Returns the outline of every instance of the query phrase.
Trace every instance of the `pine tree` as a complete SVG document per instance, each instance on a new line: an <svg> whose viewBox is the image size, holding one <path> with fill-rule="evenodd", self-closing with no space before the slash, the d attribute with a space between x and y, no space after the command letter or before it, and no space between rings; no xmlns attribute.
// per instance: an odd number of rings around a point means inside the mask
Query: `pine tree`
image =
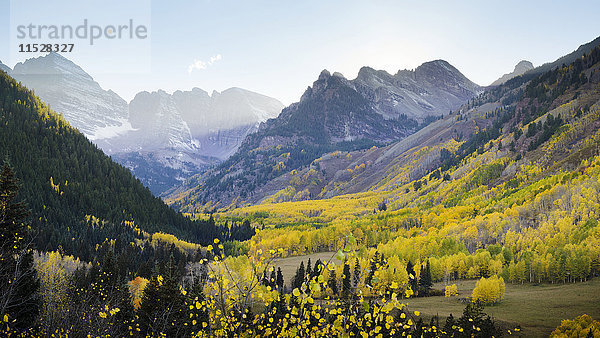
<svg viewBox="0 0 600 338"><path fill-rule="evenodd" d="M449 334L455 330L452 326L456 327L456 323L454 318L452 314L451 314L447 317L443 330L449 337L451 335Z"/></svg>
<svg viewBox="0 0 600 338"><path fill-rule="evenodd" d="M330 270L329 273L328 286L332 291L334 296L338 295L339 292L337 284L337 279L336 275L335 270Z"/></svg>
<svg viewBox="0 0 600 338"><path fill-rule="evenodd" d="M40 283L34 268L33 256L27 242L28 236L28 230L26 222L29 212L25 203L16 200L20 184L11 167L6 160L0 172L0 262L0 316L8 315L11 320L15 320L14 327L18 330L23 330L32 325L39 311L41 301L37 292L39 288Z"/></svg>
<svg viewBox="0 0 600 338"><path fill-rule="evenodd" d="M25 221L29 214L26 206L24 202L16 201L19 188L19 182L15 175L11 166L5 161L0 173L0 248L5 256L17 254L23 249L25 234L27 228Z"/></svg>
<svg viewBox="0 0 600 338"><path fill-rule="evenodd" d="M299 268L297 269L296 273L292 282L292 289L296 288L300 288L303 283L304 283L305 277L305 269L303 260L300 264Z"/></svg>
<svg viewBox="0 0 600 338"><path fill-rule="evenodd" d="M276 279L276 284L279 292L282 292L284 284L284 280L281 269L282 268L278 267Z"/></svg>
<svg viewBox="0 0 600 338"><path fill-rule="evenodd" d="M268 285L272 288L275 288L277 284L276 283L276 273L274 269L272 269L271 272L269 281Z"/></svg>
<svg viewBox="0 0 600 338"><path fill-rule="evenodd" d="M421 268L420 281L419 279L420 292L422 292L422 295L425 296L429 295L430 290L433 285L430 269L430 264L428 260L425 266Z"/></svg>
<svg viewBox="0 0 600 338"><path fill-rule="evenodd" d="M352 284L351 286L351 276L350 267L347 261L346 261L344 265L343 271L342 282L342 295L344 298L348 298L350 296Z"/></svg>
<svg viewBox="0 0 600 338"><path fill-rule="evenodd" d="M319 259L318 258L313 267L312 274L310 277L311 278L316 277L321 273L322 265L323 264L321 260Z"/></svg>
<svg viewBox="0 0 600 338"><path fill-rule="evenodd" d="M306 268L306 276L309 280L313 277L312 274L311 260L309 257L308 262Z"/></svg>
<svg viewBox="0 0 600 338"><path fill-rule="evenodd" d="M372 257L371 261L368 278L367 279L367 283L372 286L373 284L373 279L374 275L377 270L380 258L378 251L376 251L373 258Z"/></svg>
<svg viewBox="0 0 600 338"><path fill-rule="evenodd" d="M156 275L149 280L144 290L140 307L137 312L142 335L156 336L163 333L169 336L180 336L186 319L186 309L185 298L180 291L177 283L173 276L165 275Z"/></svg>

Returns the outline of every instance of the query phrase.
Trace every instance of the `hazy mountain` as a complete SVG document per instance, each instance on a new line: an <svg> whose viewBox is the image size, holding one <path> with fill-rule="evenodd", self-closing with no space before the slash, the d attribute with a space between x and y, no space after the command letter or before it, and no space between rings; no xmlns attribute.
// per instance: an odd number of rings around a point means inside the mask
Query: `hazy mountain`
<svg viewBox="0 0 600 338"><path fill-rule="evenodd" d="M10 73L11 71L10 67L9 67L5 65L0 61L0 70L1 70L7 73Z"/></svg>
<svg viewBox="0 0 600 338"><path fill-rule="evenodd" d="M246 135L257 130L259 124L278 115L284 105L275 99L239 88L233 88L210 95L201 89L195 88L190 91L177 91L171 95L163 91L138 93L129 104L112 91L102 89L98 83L80 67L57 53L51 53L45 56L30 59L16 65L9 74L32 90L53 109L62 114L69 123L81 131L106 153L131 170L153 193L158 194L188 178L225 159L237 149Z"/></svg>
<svg viewBox="0 0 600 338"><path fill-rule="evenodd" d="M105 140L105 149L109 149L113 157L128 168L157 194L169 189L212 165L224 160L237 150L243 140L248 134L257 130L258 124L278 115L283 105L275 99L239 88L231 88L220 93L215 91L210 95L201 89L195 88L191 91L177 91L171 95L163 91L138 93L129 105L129 121L134 129L118 137Z"/></svg>
<svg viewBox="0 0 600 338"><path fill-rule="evenodd" d="M348 80L339 73L332 74L324 69L312 86L307 88L300 101L285 108L276 119L272 119L261 125L258 132L247 137L237 152L229 159L214 169L171 192L169 196L186 200L179 205L196 204L201 205L210 202L226 205L235 201L255 200L254 196L259 196L263 186L277 177L308 164L325 153L336 150L350 150L363 149L400 140L416 131L421 123L433 120L473 98L481 89L445 61L438 60L424 64L413 71L406 70L400 71L395 75L363 67L355 80ZM191 195L196 196L194 201L189 199Z"/></svg>
<svg viewBox="0 0 600 338"><path fill-rule="evenodd" d="M521 75L530 70L534 69L534 67L532 63L528 61L524 60L521 60L515 67L513 71L513 72L505 74L498 79L491 83L490 86L498 86L515 77Z"/></svg>
<svg viewBox="0 0 600 338"><path fill-rule="evenodd" d="M27 87L34 90L36 94L53 109L62 114L70 124L84 133L90 140L95 141L110 137L131 129L128 123L128 106L126 101L112 91L102 89L98 83L80 67L57 53L50 53L45 56L29 59L22 63L16 64L10 75Z"/></svg>

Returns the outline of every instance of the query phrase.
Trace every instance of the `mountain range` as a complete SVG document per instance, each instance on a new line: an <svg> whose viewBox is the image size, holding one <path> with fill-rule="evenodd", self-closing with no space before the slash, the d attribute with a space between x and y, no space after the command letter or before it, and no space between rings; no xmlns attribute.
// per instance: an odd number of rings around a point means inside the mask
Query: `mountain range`
<svg viewBox="0 0 600 338"><path fill-rule="evenodd" d="M167 232L192 241L210 243L218 231L214 226L202 221L193 221L174 211L142 185L128 170L115 163L84 136L81 132L69 125L64 117L52 111L29 90L18 83L4 72L0 72L0 120L3 126L0 130L0 146L5 162L12 166L17 177L22 182L19 197L27 201L32 216L30 220L35 242L40 250L61 250L90 261L97 255L98 246L110 238L127 243L135 238L142 239L155 232ZM120 246L117 251L128 248Z"/></svg>
<svg viewBox="0 0 600 338"><path fill-rule="evenodd" d="M4 71L32 90L53 109L63 114L67 121L82 132L106 153L131 170L154 194L158 194L190 177L223 160L235 151L247 134L256 130L260 123L277 116L283 107L280 102L272 98L239 88L231 88L220 93L215 91L211 95L197 88L187 91L177 91L171 95L163 91L138 93L129 104L115 93L104 89L78 65L55 52L44 56L30 59L15 65L14 70L2 64Z"/></svg>
<svg viewBox="0 0 600 338"><path fill-rule="evenodd" d="M525 124L538 117L535 113L543 109L550 110L568 101L567 95L578 95L575 91L560 87L531 103L533 92L527 92L529 81L541 75L539 68L528 69L531 64L521 61L513 73L505 75L497 81L500 85L483 89L466 81L458 81L447 87L465 93L462 102L453 107L453 113L422 127L415 123L428 117L424 114L395 120L381 118L392 114L381 103L386 102L364 94L383 91L387 94L398 88L386 85L369 91L356 84L395 83L391 80L381 81L382 77L392 79L385 72L365 71L357 79L349 81L335 72L333 76L324 71L298 102L284 109L279 117L264 124L258 133L249 136L235 155L221 165L171 191L167 201L175 207L190 212L201 212L216 207L226 209L255 204L320 199L384 188L388 190L419 179L445 163L448 149L455 149L460 144L458 154L473 152L484 138L493 139L510 129L502 119L519 110L519 121ZM580 60L597 46L593 41L556 61L541 66L549 72L563 66L563 60ZM450 67L439 60L427 64L428 74L447 74L447 76L430 77L449 83L448 78L463 79L458 72L447 72ZM540 139L515 142L512 147L525 153L534 144L544 141ZM585 75L591 80L595 73L592 68ZM398 173L399 168L409 166L410 170ZM583 80L573 78L574 83L583 84ZM382 75L366 77L366 73ZM301 128L310 125L310 131ZM523 104L530 107L522 111ZM418 155L425 148L432 148ZM387 181L396 176L392 183Z"/></svg>
<svg viewBox="0 0 600 338"><path fill-rule="evenodd" d="M339 73L322 72L312 86L307 88L300 101L289 106L278 116L283 106L278 100L237 87L210 94L198 88L169 94L164 91L139 92L129 104L112 91L103 89L80 67L56 52L16 64L14 69L1 65L11 76L35 91L52 108L62 113L67 121L80 130L114 160L128 168L156 195L167 194L170 199L179 198L182 191L195 191L206 182L214 182L218 188L202 195L202 202L218 200L229 203L252 194L254 203L272 191L265 183L290 171L305 166L329 151L363 149L376 145L384 145L400 140L472 99L484 89L468 79L453 66L442 60L427 62L413 70L400 70L395 75L368 67L361 68L356 79L349 80ZM521 61L514 72L503 76L503 81L523 73L530 65ZM218 191L226 191L227 197L221 196ZM228 189L235 184L237 193ZM270 165L263 166L261 160L266 160ZM224 161L222 166L209 169Z"/></svg>
<svg viewBox="0 0 600 338"><path fill-rule="evenodd" d="M353 151L396 142L412 134L425 125L457 108L480 93L483 89L469 80L453 66L441 60L425 63L413 70L401 70L394 75L366 67L361 68L356 79L348 80L341 74L323 70L312 86L307 88L299 101L285 108L276 119L272 119L261 125L257 133L249 135L235 154L219 166L171 191L169 199L178 207L185 205L201 205L217 203L221 206L232 204L256 203L266 196L278 192L269 188L270 181L309 164L326 153L338 150ZM314 192L304 192L304 199Z"/></svg>

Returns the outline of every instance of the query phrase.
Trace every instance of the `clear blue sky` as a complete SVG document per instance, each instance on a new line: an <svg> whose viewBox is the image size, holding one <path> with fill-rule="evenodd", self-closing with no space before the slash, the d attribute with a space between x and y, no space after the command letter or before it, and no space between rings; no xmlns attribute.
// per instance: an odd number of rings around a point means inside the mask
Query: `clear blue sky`
<svg viewBox="0 0 600 338"><path fill-rule="evenodd" d="M163 89L169 92L179 89L202 88L210 92L236 86L256 91L279 99L287 104L297 101L307 86L311 85L322 69L342 72L347 78L354 78L361 66L366 65L394 73L400 69L411 69L426 61L437 59L447 60L477 84L486 85L513 68L518 61L525 59L538 65L555 59L600 36L600 2L596 1L355 1L296 1L263 1L193 0L187 1L151 1L151 72L144 74L124 74L116 63L113 72L89 71L105 90L110 88L128 100L139 91ZM10 65L10 47L9 1L1 0L0 11L0 60ZM97 69L102 56L87 55L67 55L86 70ZM18 0L32 4L31 11L36 11L41 0ZM105 15L109 16L119 7L107 6ZM196 61L197 68L190 70L190 66ZM53 21L61 22L60 14Z"/></svg>

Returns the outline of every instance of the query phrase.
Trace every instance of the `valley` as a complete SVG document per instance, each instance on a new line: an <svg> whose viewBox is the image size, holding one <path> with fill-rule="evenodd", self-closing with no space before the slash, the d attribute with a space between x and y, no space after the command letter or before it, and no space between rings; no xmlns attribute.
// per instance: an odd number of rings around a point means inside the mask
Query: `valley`
<svg viewBox="0 0 600 338"><path fill-rule="evenodd" d="M549 336L600 336L600 280L600 42L600 37L553 61L537 67L524 60L489 86L478 86L448 62L439 59L393 73L362 66L354 80L324 69L296 102L284 107L278 100L237 87L209 93L196 87L188 91L141 91L129 102L101 86L77 64L55 53L18 63L13 69L0 65L0 149L5 158L0 174L0 333L21 336L168 336L172 337L289 336L421 336L428 337Z"/></svg>

